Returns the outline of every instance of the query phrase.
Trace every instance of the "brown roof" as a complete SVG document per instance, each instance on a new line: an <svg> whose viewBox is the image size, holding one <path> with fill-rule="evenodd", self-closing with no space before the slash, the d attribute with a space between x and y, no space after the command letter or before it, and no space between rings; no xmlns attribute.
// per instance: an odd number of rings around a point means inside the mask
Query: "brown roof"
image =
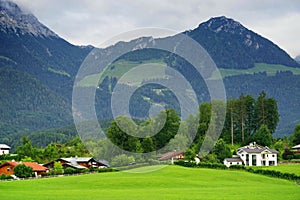
<svg viewBox="0 0 300 200"><path fill-rule="evenodd" d="M175 151L177 150L169 152L168 152L161 155L161 156L157 159L161 161L162 160L167 160L173 157L184 153L184 151L183 150Z"/></svg>
<svg viewBox="0 0 300 200"><path fill-rule="evenodd" d="M1 163L0 167L2 166L9 165L14 167L18 165L23 164L32 168L34 172L35 171L37 172L40 171L46 171L49 169L45 167L38 164L39 163L33 162L7 162L2 164Z"/></svg>
<svg viewBox="0 0 300 200"><path fill-rule="evenodd" d="M227 158L223 159L226 160L228 162L242 162L244 161L240 158L238 157L234 157L232 158Z"/></svg>

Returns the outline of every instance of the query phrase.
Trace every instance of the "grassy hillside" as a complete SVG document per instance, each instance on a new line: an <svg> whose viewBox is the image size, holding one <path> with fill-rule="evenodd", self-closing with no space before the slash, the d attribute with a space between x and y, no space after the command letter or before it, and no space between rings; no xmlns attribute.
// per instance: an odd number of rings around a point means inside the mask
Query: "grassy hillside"
<svg viewBox="0 0 300 200"><path fill-rule="evenodd" d="M95 199L112 199L116 200L135 199L158 199L162 200L167 199L238 199L297 199L300 194L300 188L295 183L283 180L252 174L245 172L204 169L197 169L185 168L177 166L169 166L160 170L147 173L127 173L123 172L94 174L90 175L76 176L23 181L4 182L0 182L0 198L5 199Z"/></svg>
<svg viewBox="0 0 300 200"><path fill-rule="evenodd" d="M279 171L285 173L293 173L300 176L300 165L298 164L281 164L277 166L262 167L263 169L272 170Z"/></svg>
<svg viewBox="0 0 300 200"><path fill-rule="evenodd" d="M239 75L244 74L252 74L262 72L266 72L269 76L274 75L279 71L289 71L293 72L293 74L299 75L300 73L300 68L295 68L277 64L271 64L259 63L255 63L255 67L247 69L226 69L220 68L219 70L223 77Z"/></svg>
<svg viewBox="0 0 300 200"><path fill-rule="evenodd" d="M227 77L248 74L253 74L255 73L266 72L268 76L274 76L277 72L282 71L289 71L296 75L300 75L300 68L295 68L277 64L255 63L255 67L247 69L229 69L219 68L219 72L221 73L222 77ZM160 70L162 70L160 74L164 74L164 67L166 67L166 63L161 59L154 59L141 62L135 61L119 60L108 66L101 77L99 83L101 83L106 76L110 77L114 77L118 79L128 71L137 66L143 64L152 64L152 67L159 66L165 66ZM93 85L99 78L99 74L94 74L89 76L88 76L81 80L78 84L83 87L93 86ZM134 76L132 73L131 76L127 76L123 81L126 80L131 81L129 80L135 79L139 76ZM155 74L148 78L163 78L156 75L160 73L157 70ZM216 75L213 73L211 79L215 79ZM151 65L148 70L151 71ZM137 74L140 76L142 74Z"/></svg>
<svg viewBox="0 0 300 200"><path fill-rule="evenodd" d="M159 68L160 66L161 70L162 71L154 71L157 72L153 74L148 77L149 79L160 78L159 74L164 74L164 70L166 66L166 64L160 59L155 59L143 61L130 61L124 60L123 59L115 62L107 67L101 76L99 83L101 83L105 77L113 77L119 79L123 76L125 75L125 73L134 68L140 65L149 64L149 71L145 71L142 73L146 73L149 74L149 72L153 71L153 67ZM99 74L94 74L87 76L78 83L79 86L84 87L94 86L94 83L98 81L99 77ZM138 74L130 73L129 76L125 76L122 80L124 82L131 82L129 81L134 80L138 81L137 79L142 74ZM144 80L139 80L140 82Z"/></svg>

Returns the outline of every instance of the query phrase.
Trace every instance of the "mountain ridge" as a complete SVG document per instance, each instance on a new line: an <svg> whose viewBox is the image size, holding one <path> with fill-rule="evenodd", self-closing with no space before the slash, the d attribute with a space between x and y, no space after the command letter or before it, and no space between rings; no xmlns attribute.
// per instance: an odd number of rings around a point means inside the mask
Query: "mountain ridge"
<svg viewBox="0 0 300 200"><path fill-rule="evenodd" d="M230 18L223 16L210 18L208 21L202 23L196 28L192 30L183 32L194 39L198 42L205 48L219 68L236 69L245 69L254 67L254 63L280 64L292 67L300 68L300 65L293 59L282 49L271 41L248 29L238 22Z"/></svg>
<svg viewBox="0 0 300 200"><path fill-rule="evenodd" d="M10 141L4 133L26 134L33 131L49 129L67 125L72 122L71 107L72 89L75 77L80 66L83 61L93 48L92 46L76 46L63 39L38 21L32 14L24 12L14 2L0 7L0 59L0 73L14 78L10 80L6 77L2 77L2 95L0 99L0 107L6 115L0 115L0 127L2 134L0 141ZM194 39L202 45L212 57L218 67L225 69L250 69L257 63L281 64L292 67L300 67L289 55L272 42L248 29L235 20L221 16L202 23L193 30L183 32ZM300 108L297 103L300 97L297 92L300 88L295 89L291 99L286 100L285 96L288 89L289 80L297 81L298 76L288 73L279 73L271 78L264 74L245 75L226 77L225 81L228 87L228 97L234 97L245 92L256 95L264 89L278 99L284 122L291 122L286 130L291 130L300 117L292 112ZM186 69L184 63L172 62L176 66L172 66L170 55L148 50L142 51L137 51L132 55L125 55L121 59L130 60L136 60L157 58L167 62L170 66L175 68L183 74ZM97 108L109 109L110 98L112 88L110 86L116 83L117 78L105 79L105 88L98 89L95 99ZM145 88L141 93L146 97L154 97L160 100L164 97L168 99L171 95L167 92L162 95L151 93L151 89ZM142 98L138 98L138 105L143 105L142 111L147 113L146 108L151 106ZM133 40L133 43L139 40L143 42L153 42L153 38L144 37ZM100 51L108 53L115 48L111 46ZM115 45L136 45L121 41ZM14 98L10 91L14 89L19 98ZM271 88L278 77L277 89ZM31 120L43 119L40 125ZM14 119L18 124L18 130L14 129ZM21 87L26 88L27 93L22 93ZM192 71L185 75L192 77ZM294 82L295 88L298 82ZM22 107L23 103L28 107ZM13 83L21 84L22 87ZM247 78L248 82L243 82ZM99 102L104 99L104 103ZM12 112L5 108L10 108ZM9 6L13 8L8 10ZM49 118L49 124L46 123ZM199 91L201 92L201 84Z"/></svg>

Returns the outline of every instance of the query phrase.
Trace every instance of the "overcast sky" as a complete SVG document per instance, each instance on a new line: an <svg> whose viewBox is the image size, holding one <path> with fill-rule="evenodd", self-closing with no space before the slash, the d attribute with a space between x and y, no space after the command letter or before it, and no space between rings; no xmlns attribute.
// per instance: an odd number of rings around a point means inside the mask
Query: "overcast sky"
<svg viewBox="0 0 300 200"><path fill-rule="evenodd" d="M70 42L77 45L92 45L97 46L114 36L126 31L146 27L155 27L171 29L179 32L195 28L201 23L212 17L224 15L239 22L248 28L269 39L286 51L294 58L296 55L300 55L300 1L296 0L210 0L124 0L117 1L108 0L12 0L29 10L43 23L59 35Z"/></svg>

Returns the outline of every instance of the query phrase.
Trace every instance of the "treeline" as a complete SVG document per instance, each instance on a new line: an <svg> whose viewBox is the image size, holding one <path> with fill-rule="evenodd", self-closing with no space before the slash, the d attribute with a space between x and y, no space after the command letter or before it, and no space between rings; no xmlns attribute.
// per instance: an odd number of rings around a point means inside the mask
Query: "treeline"
<svg viewBox="0 0 300 200"><path fill-rule="evenodd" d="M44 148L39 148L33 145L31 141L26 137L22 137L21 141L21 145L17 147L14 153L17 154L12 156L8 155L2 155L0 156L0 160L12 160L28 162L34 161L40 163L45 163L64 157L73 157L77 156L79 157L83 157L87 156L90 157L92 156L85 146L83 144L79 137L76 137L63 144L57 143L51 143L47 146Z"/></svg>
<svg viewBox="0 0 300 200"><path fill-rule="evenodd" d="M160 112L157 117L142 121L136 121L137 125L130 119L124 116L116 118L107 129L106 134L107 138L101 139L97 145L101 147L98 150L96 142L90 141L88 145L94 149L94 154L111 162L116 156L124 154L126 151L134 153L143 153L156 152L165 146L165 151L182 150L188 149L185 153L186 157L194 158L200 150L210 124L212 115L218 116L218 113L212 113L212 103L202 103L199 107L199 116L190 115L185 121L180 121L179 115L174 109L170 109ZM242 95L236 99L227 100L227 112L225 121L221 136L212 150L211 154L203 159L209 162L222 162L224 158L231 157L232 153L231 145L236 145L238 146L247 144L254 141L263 146L270 146L274 143L272 135L273 134L279 121L279 117L276 100L266 96L265 92L262 92L256 99L250 95ZM213 103L220 106L224 105L224 102L219 101ZM158 123L164 123L160 130ZM137 160L130 158L133 163ZM138 158L139 161L143 161L143 158ZM165 115L166 117L165 122L163 116ZM210 138L213 143L214 138Z"/></svg>
<svg viewBox="0 0 300 200"><path fill-rule="evenodd" d="M32 132L36 130L42 130L64 126L72 122L71 107L70 102L45 86L41 82L22 72L4 68L0 68L0 94L1 92L0 101L0 139L1 143L13 143L15 139L13 135L20 135L25 132Z"/></svg>

